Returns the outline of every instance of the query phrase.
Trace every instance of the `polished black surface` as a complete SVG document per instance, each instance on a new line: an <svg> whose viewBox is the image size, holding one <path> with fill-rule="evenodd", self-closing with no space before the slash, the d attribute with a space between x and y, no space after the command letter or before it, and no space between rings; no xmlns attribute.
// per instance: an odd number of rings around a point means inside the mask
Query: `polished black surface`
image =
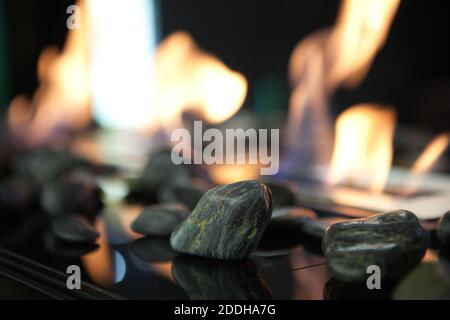
<svg viewBox="0 0 450 320"><path fill-rule="evenodd" d="M140 206L128 206L122 205L105 209L97 218L95 225L101 236L95 245L85 246L68 245L55 239L49 228L49 221L40 214L30 215L25 219L2 227L0 243L0 268L11 263L10 270L14 270L16 265L26 264L22 271L26 284L31 273L37 275L31 280L38 285L41 280L50 289L50 297L68 298L135 299L318 299L344 299L358 296L368 299L390 298L390 289L386 288L383 292L360 294L361 288L340 283L331 277L321 252L320 240L308 238L292 229L291 234L272 232L265 234L258 248L247 260L240 262L227 262L179 254L171 250L168 238L143 237L132 232L129 226L140 210ZM82 290L75 292L66 288L67 270L68 265L79 265L82 273ZM430 250L424 259L428 261L436 260L436 254ZM319 216L329 216L332 212L317 211Z"/></svg>

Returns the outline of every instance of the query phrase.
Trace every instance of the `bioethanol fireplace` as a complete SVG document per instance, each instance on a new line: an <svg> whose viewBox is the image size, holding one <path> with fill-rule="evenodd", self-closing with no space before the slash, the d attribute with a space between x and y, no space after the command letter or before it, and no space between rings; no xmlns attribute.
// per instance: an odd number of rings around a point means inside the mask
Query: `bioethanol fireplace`
<svg viewBox="0 0 450 320"><path fill-rule="evenodd" d="M195 36L185 31L175 31L157 43L159 28L156 2L140 0L121 8L121 1L108 1L107 10L96 0L79 0L78 4L84 13L80 30L70 30L61 53L49 47L42 52L38 67L40 85L30 102L20 95L11 102L8 115L9 126L17 139L31 148L53 142L62 129L76 134L69 148L98 161L119 164L129 171L139 171L148 152L164 146L170 147L170 134L177 128L192 126L192 119L203 120L209 128L220 130L256 127L260 125L241 110L250 89L245 75L229 67L219 56L211 54L196 43ZM443 132L428 141L409 169L393 167L394 140L397 114L394 106L361 101L333 117L330 110L335 92L342 86L350 90L361 84L385 42L401 0L342 0L335 24L328 29L318 30L300 41L292 52L288 66L288 76L291 86L288 115L280 127L281 135L280 172L275 176L259 177L260 166L252 164L206 166L213 180L218 184L247 179L292 180L299 185L298 199L306 205L353 207L375 212L401 208L413 211L422 219L437 218L450 208L450 176L429 173L448 148L450 133ZM131 22L124 28L110 28L108 21L124 17ZM86 138L86 129L95 119L100 128Z"/></svg>

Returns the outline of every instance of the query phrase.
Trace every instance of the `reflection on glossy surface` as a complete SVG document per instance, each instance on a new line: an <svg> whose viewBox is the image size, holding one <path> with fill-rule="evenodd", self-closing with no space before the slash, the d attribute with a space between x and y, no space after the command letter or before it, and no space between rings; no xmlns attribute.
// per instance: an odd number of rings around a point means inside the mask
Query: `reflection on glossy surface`
<svg viewBox="0 0 450 320"><path fill-rule="evenodd" d="M191 299L270 299L271 295L260 279L258 279L256 266L249 260L241 262L232 262L209 259L184 255L179 255L174 259L172 272L177 283L184 289Z"/></svg>
<svg viewBox="0 0 450 320"><path fill-rule="evenodd" d="M355 284L345 283L335 279L331 278L326 284L323 291L324 299L327 300L385 300L390 298L394 285L389 283L382 283L381 289L369 290L365 282L360 284Z"/></svg>
<svg viewBox="0 0 450 320"><path fill-rule="evenodd" d="M80 257L93 251L99 248L99 244L85 244L67 243L59 240L50 232L45 232L43 235L43 242L46 249L54 255L59 256L71 258Z"/></svg>
<svg viewBox="0 0 450 320"><path fill-rule="evenodd" d="M114 263L114 283L118 283L122 281L125 276L126 272L126 263L122 255L118 252L114 250L112 250L112 256Z"/></svg>
<svg viewBox="0 0 450 320"><path fill-rule="evenodd" d="M157 263L153 263L152 266L153 270L157 271L156 272L172 282L175 282L175 280L172 273L173 266L172 262L161 262Z"/></svg>
<svg viewBox="0 0 450 320"><path fill-rule="evenodd" d="M130 244L131 250L136 256L143 260L151 263L172 261L176 254L171 248L169 239L164 237L144 237L134 241Z"/></svg>
<svg viewBox="0 0 450 320"><path fill-rule="evenodd" d="M122 244L127 243L142 236L132 231L130 227L132 221L138 216L142 209L142 206L124 206L126 207L115 208L111 208L103 212L102 216L107 229L108 242L111 244Z"/></svg>
<svg viewBox="0 0 450 320"><path fill-rule="evenodd" d="M393 293L393 298L396 300L450 300L450 275L448 265L440 261L437 262L423 263L418 266L404 278L402 280Z"/></svg>
<svg viewBox="0 0 450 320"><path fill-rule="evenodd" d="M103 219L99 219L96 224L96 228L99 232L100 236L97 242L99 246L99 250L96 251L81 257L82 262L88 274L94 283L103 287L110 287L113 282L113 271L111 251L107 240L106 231L106 227Z"/></svg>
<svg viewBox="0 0 450 320"><path fill-rule="evenodd" d="M300 300L321 300L323 295L323 290L324 284L330 276L328 270L325 268L306 268L299 272L294 272L294 278L295 284L293 298ZM315 256L303 254L290 254L291 265L310 266L317 265L323 263L323 260Z"/></svg>

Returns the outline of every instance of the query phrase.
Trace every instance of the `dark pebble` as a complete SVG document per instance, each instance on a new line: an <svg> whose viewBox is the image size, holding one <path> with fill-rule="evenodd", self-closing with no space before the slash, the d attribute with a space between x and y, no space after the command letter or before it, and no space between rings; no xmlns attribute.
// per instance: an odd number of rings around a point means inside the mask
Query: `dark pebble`
<svg viewBox="0 0 450 320"><path fill-rule="evenodd" d="M437 236L444 246L449 247L450 247L450 211L447 211L441 218L438 225L436 232Z"/></svg>
<svg viewBox="0 0 450 320"><path fill-rule="evenodd" d="M52 224L52 230L55 236L61 240L68 242L75 243L95 243L99 235L99 234L84 217L77 215L69 215L55 220Z"/></svg>
<svg viewBox="0 0 450 320"><path fill-rule="evenodd" d="M307 221L301 226L301 230L306 236L321 240L325 234L326 229L332 225L340 222L347 221L349 220L344 218L330 217L326 217L328 218L311 219Z"/></svg>
<svg viewBox="0 0 450 320"><path fill-rule="evenodd" d="M273 210L272 218L263 235L257 249L259 251L274 251L287 250L299 245L299 244L303 242L303 238L301 232L301 228L304 223L317 217L313 210L296 207L286 207Z"/></svg>
<svg viewBox="0 0 450 320"><path fill-rule="evenodd" d="M276 183L274 182L270 183L270 182L266 184L272 192L272 196L273 208L275 209L283 207L287 207L294 206L296 202L296 197L295 195L296 191L296 187L292 183L286 182L280 182Z"/></svg>
<svg viewBox="0 0 450 320"><path fill-rule="evenodd" d="M211 258L227 260L241 260L247 257L257 246L270 220L272 210L270 190L263 184L257 181L244 181L211 189L203 196L190 216L180 225L174 231L171 236L171 244L173 249L179 252Z"/></svg>
<svg viewBox="0 0 450 320"><path fill-rule="evenodd" d="M174 164L171 158L171 150L163 150L151 156L143 171L141 178L141 186L145 188L150 192L157 192L162 187L166 185L176 185L189 183L190 177L188 168L183 165L178 165Z"/></svg>
<svg viewBox="0 0 450 320"><path fill-rule="evenodd" d="M254 264L248 260L241 262L222 261L183 255L179 255L174 259L172 272L176 281L185 291L191 299L195 300L199 299L204 300L250 300L271 299L271 294L259 278L257 270Z"/></svg>
<svg viewBox="0 0 450 320"><path fill-rule="evenodd" d="M52 216L56 216L65 214L69 214L74 212L82 214L91 221L93 221L96 215L99 213L103 206L102 199L102 192L100 188L93 178L88 174L76 172L75 173L46 184L41 194L41 206L45 212Z"/></svg>
<svg viewBox="0 0 450 320"><path fill-rule="evenodd" d="M188 197L181 195L177 191L173 191L172 186L188 186L192 185L192 181L196 179L209 183L210 181L207 171L201 165L186 165L182 164L178 165L174 164L171 158L171 150L162 150L150 156L149 160L144 168L140 177L130 185L130 192L126 200L130 202L150 204L158 202L184 202L190 209L196 206L191 204L193 200L189 198L193 193L188 190ZM194 194L194 199L199 200Z"/></svg>
<svg viewBox="0 0 450 320"><path fill-rule="evenodd" d="M43 236L43 242L46 249L51 253L57 256L72 258L77 258L90 253L98 249L99 245L96 243L83 243L67 242L58 238L51 232L46 232Z"/></svg>
<svg viewBox="0 0 450 320"><path fill-rule="evenodd" d="M160 189L158 193L158 201L164 203L169 202L176 202L181 203L187 206L190 210L194 209L198 202L208 189L206 188L199 187L192 185L180 186L172 185L166 186Z"/></svg>
<svg viewBox="0 0 450 320"><path fill-rule="evenodd" d="M83 158L66 151L52 150L53 149L42 148L21 156L17 160L13 165L16 173L21 176L32 180L40 185L42 185L67 173L72 170L79 169L88 169L91 165L87 160Z"/></svg>
<svg viewBox="0 0 450 320"><path fill-rule="evenodd" d="M367 218L353 220L334 224L327 229L323 241L323 249L327 262L328 268L336 279L346 282L363 282L368 278L367 268L372 265L380 266L382 280L394 280L400 278L420 262L426 251L428 242L428 236L413 213L405 210L397 210Z"/></svg>
<svg viewBox="0 0 450 320"><path fill-rule="evenodd" d="M34 183L23 178L15 177L10 178L0 182L0 208L2 212L6 212L11 214L20 213L24 213L31 210L38 208L38 202L39 204L38 196L39 192L37 187Z"/></svg>
<svg viewBox="0 0 450 320"><path fill-rule="evenodd" d="M295 207L285 207L283 208L274 209L272 215L268 228L284 228L299 227L305 224L306 222L317 219L317 215L313 210L305 208Z"/></svg>
<svg viewBox="0 0 450 320"><path fill-rule="evenodd" d="M189 214L189 210L184 205L178 204L160 204L162 205L157 205L146 207L132 223L131 228L133 231L138 233L153 236L170 236L175 227L186 219Z"/></svg>

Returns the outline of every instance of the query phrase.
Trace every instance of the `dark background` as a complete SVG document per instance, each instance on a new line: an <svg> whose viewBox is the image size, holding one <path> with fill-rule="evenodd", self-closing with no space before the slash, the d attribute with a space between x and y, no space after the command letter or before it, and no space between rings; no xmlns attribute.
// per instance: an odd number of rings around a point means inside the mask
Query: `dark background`
<svg viewBox="0 0 450 320"><path fill-rule="evenodd" d="M180 28L189 31L204 49L217 55L228 65L244 74L249 82L249 93L246 103L246 109L286 109L289 93L287 81L287 65L290 54L297 43L311 32L333 24L340 4L339 0L316 0L312 1L288 0L265 1L261 0L163 0L159 2L162 37ZM448 43L450 36L449 1L403 0L393 24L385 47L377 56L369 75L360 87L351 91L339 90L333 100L334 112L355 103L366 102L377 102L393 104L398 108L400 123L434 132L450 130L450 47ZM6 94L1 106L5 111L8 100L20 93L32 94L37 87L36 70L37 59L42 49L51 44L62 46L66 33L66 7L74 2L67 0L0 0L0 28L6 49L1 51L7 62L3 67L0 62L1 74L8 80L2 89Z"/></svg>

